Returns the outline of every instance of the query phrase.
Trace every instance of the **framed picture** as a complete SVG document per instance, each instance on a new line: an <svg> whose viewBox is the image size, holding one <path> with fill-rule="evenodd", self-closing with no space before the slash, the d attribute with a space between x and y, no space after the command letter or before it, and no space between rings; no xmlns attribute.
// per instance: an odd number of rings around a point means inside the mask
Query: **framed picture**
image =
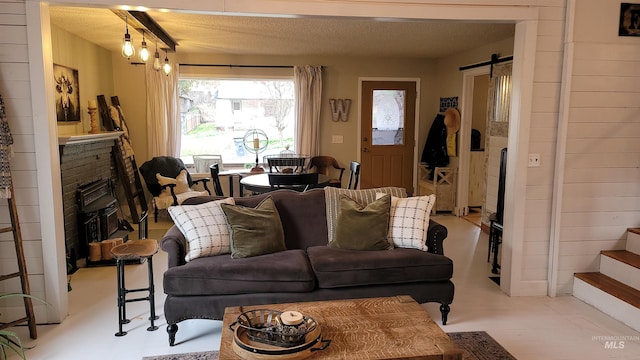
<svg viewBox="0 0 640 360"><path fill-rule="evenodd" d="M619 25L619 36L640 36L640 4L621 3L621 7Z"/></svg>
<svg viewBox="0 0 640 360"><path fill-rule="evenodd" d="M67 67L62 65L54 64L53 68L55 84L56 109L57 121L60 122L77 122L81 121L80 112L79 91L78 70Z"/></svg>

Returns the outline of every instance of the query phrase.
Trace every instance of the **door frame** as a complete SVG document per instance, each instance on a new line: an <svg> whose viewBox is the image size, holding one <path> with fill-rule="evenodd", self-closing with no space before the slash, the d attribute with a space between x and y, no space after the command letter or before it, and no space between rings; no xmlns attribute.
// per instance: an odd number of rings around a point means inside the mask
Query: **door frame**
<svg viewBox="0 0 640 360"><path fill-rule="evenodd" d="M417 193L418 169L416 158L418 159L419 127L420 123L419 119L420 99L421 94L420 87L420 78L392 77L358 77L358 101L357 132L358 140L356 145L357 157L357 161L361 162L361 151L362 127L361 123L362 119L362 83L366 81L386 81L390 82L394 81L409 82L414 82L416 87L416 98L414 118L413 160L412 163L412 179L413 187Z"/></svg>
<svg viewBox="0 0 640 360"><path fill-rule="evenodd" d="M470 141L472 125L473 105L474 101L473 97L475 85L475 77L481 75L490 74L490 66L487 65L463 71L463 80L461 100L461 116L462 122L459 135L459 146L460 150L456 203L454 211L457 216L465 216L469 214L469 207L468 200L469 192L470 162L471 156L470 145ZM486 190L486 182L485 184L485 192Z"/></svg>

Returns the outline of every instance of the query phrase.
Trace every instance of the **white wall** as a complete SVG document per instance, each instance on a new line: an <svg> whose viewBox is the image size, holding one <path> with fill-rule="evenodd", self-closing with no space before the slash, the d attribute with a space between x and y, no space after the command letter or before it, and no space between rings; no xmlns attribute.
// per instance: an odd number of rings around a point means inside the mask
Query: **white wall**
<svg viewBox="0 0 640 360"><path fill-rule="evenodd" d="M113 93L113 73L111 57L111 52L57 27L51 26L53 63L78 70L80 108L81 122L68 124L61 122L57 123L59 136L86 134L90 128L90 121L87 109L89 99L95 100L97 95L105 95L108 104L111 104L110 97ZM98 113L97 120L99 130L101 127L101 122Z"/></svg>
<svg viewBox="0 0 640 360"><path fill-rule="evenodd" d="M3 97L6 109L6 115L14 140L13 148L15 155L12 160L11 165L18 214L32 295L45 299L42 241L39 212L38 189L36 174L34 131L32 116L27 40L27 32L24 1L1 1L0 6L0 93ZM5 233L0 236L0 276L17 271L17 262L12 233ZM0 282L0 293L9 292L21 292L19 279ZM0 204L0 227L10 226L10 219L7 204L3 199ZM1 311L0 321L15 320L19 317L15 312ZM35 302L36 319L46 319L42 305ZM7 304L22 313L24 308L20 299Z"/></svg>
<svg viewBox="0 0 640 360"><path fill-rule="evenodd" d="M574 55L568 74L571 85L567 103L566 136L566 152L563 161L564 178L561 202L561 220L559 232L558 293L571 293L574 272L598 270L599 250L624 249L627 228L640 227L640 37L621 37L617 35L621 1L607 0L581 0L572 2L575 7L575 21L570 24L572 36L567 43Z"/></svg>

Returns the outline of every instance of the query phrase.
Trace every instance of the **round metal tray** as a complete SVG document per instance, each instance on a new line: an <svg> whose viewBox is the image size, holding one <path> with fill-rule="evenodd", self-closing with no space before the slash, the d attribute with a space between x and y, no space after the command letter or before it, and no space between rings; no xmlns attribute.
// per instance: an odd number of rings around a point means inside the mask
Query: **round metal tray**
<svg viewBox="0 0 640 360"><path fill-rule="evenodd" d="M234 352L243 359L248 360L263 359L267 358L272 359L280 359L293 360L304 359L312 355L317 351L325 350L330 344L331 340L322 339L320 326L316 326L315 329L305 335L302 344L290 347L282 347L253 340L247 334L248 330L244 327L238 325L234 330L234 338L232 346Z"/></svg>

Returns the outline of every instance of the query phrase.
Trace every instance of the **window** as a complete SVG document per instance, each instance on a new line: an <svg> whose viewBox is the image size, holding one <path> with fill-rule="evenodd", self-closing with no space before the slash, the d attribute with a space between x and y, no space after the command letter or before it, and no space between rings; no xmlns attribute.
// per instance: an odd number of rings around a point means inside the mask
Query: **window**
<svg viewBox="0 0 640 360"><path fill-rule="evenodd" d="M496 76L494 78L494 100L494 121L499 122L509 122L510 110L511 89L512 85L511 80L511 76L509 73L508 75Z"/></svg>
<svg viewBox="0 0 640 360"><path fill-rule="evenodd" d="M187 165L193 163L193 155L214 154L221 155L226 168L233 167L250 167L255 165L255 156L252 139L245 145L245 135L250 130L256 129L264 131L268 138L268 146L258 155L261 164L265 155L278 154L284 150L295 151L294 146L295 123L294 118L294 85L292 79L242 79L204 78L180 78L179 83L180 105L182 132L180 156Z"/></svg>

